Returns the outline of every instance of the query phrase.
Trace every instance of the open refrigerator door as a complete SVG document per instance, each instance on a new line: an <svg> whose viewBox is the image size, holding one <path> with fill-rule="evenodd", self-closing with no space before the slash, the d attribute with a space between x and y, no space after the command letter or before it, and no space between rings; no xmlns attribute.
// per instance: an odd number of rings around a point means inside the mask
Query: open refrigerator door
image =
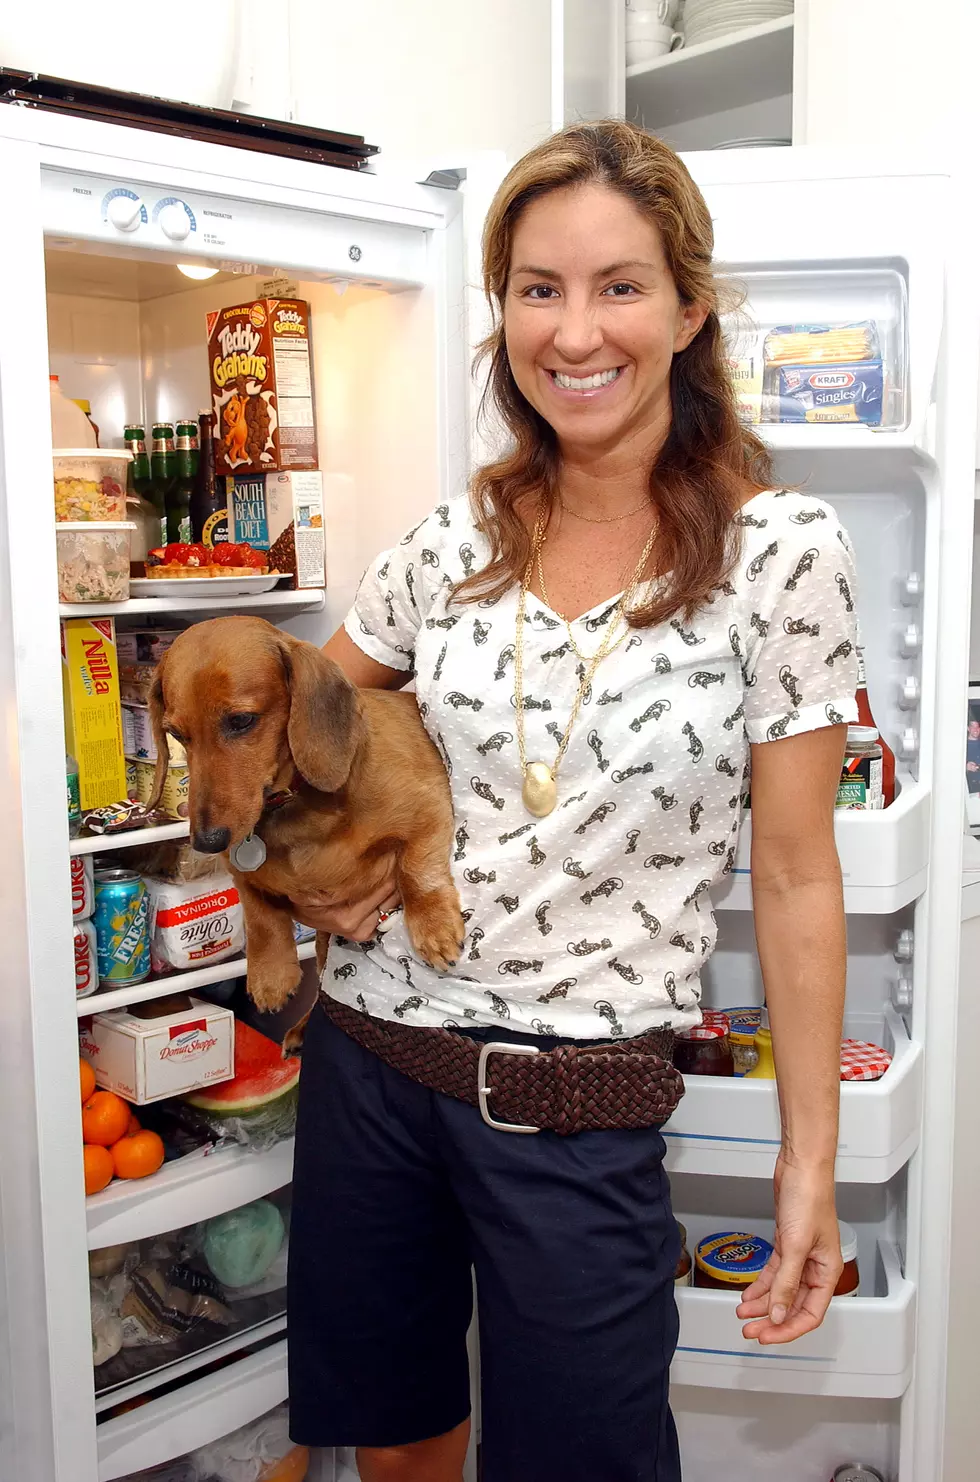
<svg viewBox="0 0 980 1482"><path fill-rule="evenodd" d="M839 1215L857 1232L860 1285L855 1296L836 1298L821 1329L790 1346L764 1349L745 1342L726 1295L679 1288L681 1330L672 1391L687 1476L708 1478L739 1456L754 1478L828 1478L838 1464L857 1459L897 1482L942 1475L944 1375L966 1355L948 1352L950 1189L975 1175L949 1152L956 1060L963 803L963 719L967 678L977 327L957 246L965 237L965 206L952 181L930 168L884 167L803 149L687 156L714 219L718 263L743 302L728 320L730 355L744 415L773 451L777 478L833 504L855 547L859 589L855 594L871 710L897 761L894 802L876 812L838 809L836 827L849 931L845 1035L881 1047L889 1067L878 1080L844 1082L837 1170ZM772 1237L770 1180L780 1139L773 1081L689 1078L687 1096L666 1130L675 1207L693 1243L714 1229L748 1229ZM719 918L718 948L704 978L706 1004L719 1009L762 1003L763 992L752 932L749 811L730 883L714 902Z"/></svg>
<svg viewBox="0 0 980 1482"><path fill-rule="evenodd" d="M85 1198L78 1093L79 1054L97 1054L92 1016L123 1015L126 1034L143 1033L131 1020L170 992L191 990L242 1008L247 960L233 943L218 954L166 955L158 910L151 972L95 981L86 959L84 995L71 1002L71 968L91 940L90 863L142 861L147 847L179 845L189 832L180 761L171 751L171 816L111 838L66 830L61 625L85 624L106 651L106 683L119 684L124 784L129 791L153 764L140 685L174 629L223 613L253 613L319 644L343 621L365 564L424 513L465 486L471 458L470 308L468 259L503 161L472 161L469 202L451 177L431 183L342 171L104 124L9 110L0 110L0 155L19 208L0 249L0 265L18 305L0 323L0 657L6 713L0 772L9 848L0 909L10 948L4 958L2 1032L11 1057L0 1097L6 1128L0 1144L4 1311L0 1472L65 1482L103 1482L162 1466L196 1478L219 1444L255 1448L254 1427L287 1397L283 1268L293 1145L284 1124L266 1141L235 1142L240 1115L187 1155L174 1157L140 1180L118 1176ZM274 577L182 580L171 540L165 581L143 570L167 535L167 439L129 473L127 512L165 519L158 538L130 548L129 592L65 591L55 527L48 373L60 376L60 396L86 399L103 451L150 446L151 432L212 412L219 488L227 494L228 543L257 552ZM235 1217L276 1222L281 1205L279 1279L259 1292L217 1275L201 1233ZM321 532L320 578L302 582L277 562L269 480L291 479L293 524ZM273 317L309 349L309 369L295 358L278 366L275 395L259 384L260 338ZM174 1271L218 1303L179 1332L146 1324L146 1310L176 1300ZM84 519L92 469L74 460L56 494ZM308 1477L325 1482L344 1467L339 1454L312 1456ZM301 995L315 992L311 941L297 949L307 968ZM275 457L307 438L297 473ZM176 923L182 908L171 893L165 916ZM72 881L83 903L74 932ZM138 1105L138 1120L150 1126L154 1107ZM225 410L238 393L247 416ZM316 478L319 503L300 482Z"/></svg>

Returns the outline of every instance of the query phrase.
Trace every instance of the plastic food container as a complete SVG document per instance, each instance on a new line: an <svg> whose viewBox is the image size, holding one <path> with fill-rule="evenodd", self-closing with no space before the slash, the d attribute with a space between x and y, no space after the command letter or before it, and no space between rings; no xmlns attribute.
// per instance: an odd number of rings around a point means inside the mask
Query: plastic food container
<svg viewBox="0 0 980 1482"><path fill-rule="evenodd" d="M58 523L89 521L100 522L125 521L127 471L131 458L129 451L88 449L60 449L53 452L55 516Z"/></svg>
<svg viewBox="0 0 980 1482"><path fill-rule="evenodd" d="M748 1289L760 1275L773 1251L771 1244L758 1235L741 1232L724 1232L708 1236L699 1243L695 1252L694 1286L731 1291Z"/></svg>
<svg viewBox="0 0 980 1482"><path fill-rule="evenodd" d="M137 527L131 522L106 522L80 521L60 523L56 526L59 587L59 598L63 603L120 602L127 600L129 595L130 551L130 534Z"/></svg>

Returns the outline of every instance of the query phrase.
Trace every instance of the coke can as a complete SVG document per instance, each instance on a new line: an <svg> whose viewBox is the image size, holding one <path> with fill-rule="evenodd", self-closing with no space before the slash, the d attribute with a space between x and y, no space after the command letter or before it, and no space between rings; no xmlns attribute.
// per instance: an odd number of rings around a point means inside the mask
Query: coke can
<svg viewBox="0 0 980 1482"><path fill-rule="evenodd" d="M73 923L76 997L83 998L95 993L99 985L98 960L96 933L92 921L88 919L79 919Z"/></svg>
<svg viewBox="0 0 980 1482"><path fill-rule="evenodd" d="M835 1470L831 1482L885 1482L881 1473L869 1466L857 1463L843 1464Z"/></svg>
<svg viewBox="0 0 980 1482"><path fill-rule="evenodd" d="M70 859L71 879L72 914L74 920L91 918L94 910L94 869L91 855L72 855Z"/></svg>
<svg viewBox="0 0 980 1482"><path fill-rule="evenodd" d="M136 872L117 868L105 868L94 871L95 911L94 920L98 949L98 974L101 985L123 986L139 983L148 977L150 970L150 899L145 882Z"/></svg>

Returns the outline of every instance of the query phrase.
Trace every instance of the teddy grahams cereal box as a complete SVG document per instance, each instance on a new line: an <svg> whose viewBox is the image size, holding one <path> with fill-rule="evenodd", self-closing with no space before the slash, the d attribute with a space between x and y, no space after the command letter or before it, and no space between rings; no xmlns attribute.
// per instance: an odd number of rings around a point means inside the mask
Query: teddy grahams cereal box
<svg viewBox="0 0 980 1482"><path fill-rule="evenodd" d="M212 312L207 315L209 363L215 426L215 465L218 476L284 470L314 470L318 466L312 382L309 303L300 300L268 298Z"/></svg>
<svg viewBox="0 0 980 1482"><path fill-rule="evenodd" d="M322 477L319 471L235 475L231 511L232 540L269 552L269 569L290 575L295 589L325 587L325 557Z"/></svg>
<svg viewBox="0 0 980 1482"><path fill-rule="evenodd" d="M102 807L127 798L127 784L123 745L118 658L113 618L69 619L61 624L62 664L66 750L78 761L81 811Z"/></svg>

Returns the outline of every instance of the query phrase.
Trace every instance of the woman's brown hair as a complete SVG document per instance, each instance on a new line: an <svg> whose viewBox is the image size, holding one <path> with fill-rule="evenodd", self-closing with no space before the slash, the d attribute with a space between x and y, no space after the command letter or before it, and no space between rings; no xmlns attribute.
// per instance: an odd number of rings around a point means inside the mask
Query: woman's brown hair
<svg viewBox="0 0 980 1482"><path fill-rule="evenodd" d="M553 429L523 397L512 375L505 344L504 311L514 232L520 216L531 202L554 190L597 182L623 194L659 230L669 268L681 301L709 305L705 323L688 346L674 355L670 370L671 427L650 471L650 494L659 519L658 569L669 575L630 619L638 627L661 623L679 611L689 618L725 580L739 550L731 517L750 494L772 485L770 460L765 446L738 418L720 322L719 290L712 269L713 229L705 201L683 163L662 141L629 122L609 120L569 126L532 149L512 168L498 190L487 217L483 239L483 279L494 327L478 351L477 362L491 362L482 411L496 411L512 436L508 451L476 472L471 489L477 520L491 547L490 561L456 587L456 595L467 601L501 595L522 577L530 554L531 534L516 508L529 493L542 499L550 515L558 503L560 453Z"/></svg>

